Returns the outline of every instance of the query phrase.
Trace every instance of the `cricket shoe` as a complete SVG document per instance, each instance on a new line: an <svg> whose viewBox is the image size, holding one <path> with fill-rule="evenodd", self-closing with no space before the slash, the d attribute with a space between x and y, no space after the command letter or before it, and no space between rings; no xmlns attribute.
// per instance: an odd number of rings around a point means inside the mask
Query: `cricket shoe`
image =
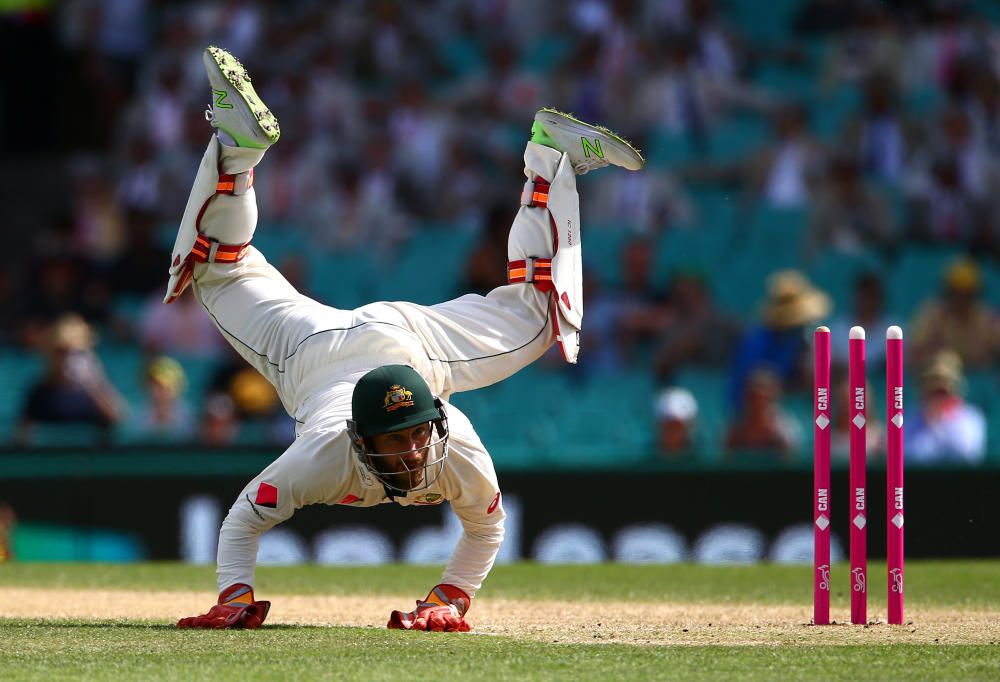
<svg viewBox="0 0 1000 682"><path fill-rule="evenodd" d="M213 127L226 133L241 147L264 149L278 141L280 134L278 121L255 92L248 71L231 53L219 47L209 46L203 54L203 60L212 90L213 100L206 111L206 118Z"/></svg>
<svg viewBox="0 0 1000 682"><path fill-rule="evenodd" d="M536 113L533 124L531 141L547 146L568 154L570 162L576 174L581 175L591 170L609 165L614 165L633 171L640 170L646 162L640 152L624 139L607 128L589 124L579 120L568 114L549 108L543 108Z"/></svg>

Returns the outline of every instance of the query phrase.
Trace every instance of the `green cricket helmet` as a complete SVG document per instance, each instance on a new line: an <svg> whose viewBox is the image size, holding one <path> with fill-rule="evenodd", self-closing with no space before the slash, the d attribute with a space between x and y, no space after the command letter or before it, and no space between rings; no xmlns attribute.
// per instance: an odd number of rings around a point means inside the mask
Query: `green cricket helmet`
<svg viewBox="0 0 1000 682"><path fill-rule="evenodd" d="M366 469L390 491L402 494L430 487L442 473L448 454L448 429L446 415L441 401L433 396L425 380L412 367L401 365L385 365L369 372L358 381L352 396L352 418L347 423L348 431L355 453ZM431 424L431 438L422 464L412 468L401 458L410 451L383 453L375 452L371 444L373 436L409 429L421 424ZM388 466L389 458L397 458L404 468L403 472L391 471Z"/></svg>

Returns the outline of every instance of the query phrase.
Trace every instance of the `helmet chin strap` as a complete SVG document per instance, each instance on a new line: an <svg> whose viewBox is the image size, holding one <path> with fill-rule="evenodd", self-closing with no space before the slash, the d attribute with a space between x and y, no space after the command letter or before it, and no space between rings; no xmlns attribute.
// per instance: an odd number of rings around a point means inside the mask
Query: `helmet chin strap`
<svg viewBox="0 0 1000 682"><path fill-rule="evenodd" d="M387 485L386 483L382 482L384 492L387 498L392 501L397 496L405 497L409 493L403 492L402 494L397 490Z"/></svg>

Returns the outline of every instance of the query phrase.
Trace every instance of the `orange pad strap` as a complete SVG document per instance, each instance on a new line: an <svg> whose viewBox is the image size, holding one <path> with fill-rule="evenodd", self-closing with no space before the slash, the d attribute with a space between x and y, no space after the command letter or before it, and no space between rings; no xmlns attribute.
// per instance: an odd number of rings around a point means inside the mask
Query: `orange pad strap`
<svg viewBox="0 0 1000 682"><path fill-rule="evenodd" d="M252 168L245 172L237 174L226 174L220 173L216 189L217 193L231 194L238 196L245 194L253 186L254 176L254 169Z"/></svg>
<svg viewBox="0 0 1000 682"><path fill-rule="evenodd" d="M249 242L236 245L227 245L211 240L199 232L191 252L192 259L196 262L203 263L207 262L234 263L242 259L245 255Z"/></svg>
<svg viewBox="0 0 1000 682"><path fill-rule="evenodd" d="M541 177L537 177L533 180L527 180L523 188L521 196L521 206L546 208L547 206L550 183Z"/></svg>
<svg viewBox="0 0 1000 682"><path fill-rule="evenodd" d="M517 283L521 282L537 284L543 282L551 283L552 279L551 264L551 258L528 258L524 260L512 261L508 262L508 283Z"/></svg>

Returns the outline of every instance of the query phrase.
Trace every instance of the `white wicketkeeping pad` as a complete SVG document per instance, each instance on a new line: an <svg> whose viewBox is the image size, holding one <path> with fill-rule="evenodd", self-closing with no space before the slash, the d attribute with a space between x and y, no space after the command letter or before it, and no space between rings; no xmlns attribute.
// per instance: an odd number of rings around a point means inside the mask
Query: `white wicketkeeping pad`
<svg viewBox="0 0 1000 682"><path fill-rule="evenodd" d="M578 194L576 188L576 176L567 154L563 154L554 177L550 182L548 201L548 209L555 225L558 243L552 262L552 275L557 305L560 342L565 358L569 362L575 362L578 351L579 332L582 328L583 304L582 240L581 236Z"/></svg>

